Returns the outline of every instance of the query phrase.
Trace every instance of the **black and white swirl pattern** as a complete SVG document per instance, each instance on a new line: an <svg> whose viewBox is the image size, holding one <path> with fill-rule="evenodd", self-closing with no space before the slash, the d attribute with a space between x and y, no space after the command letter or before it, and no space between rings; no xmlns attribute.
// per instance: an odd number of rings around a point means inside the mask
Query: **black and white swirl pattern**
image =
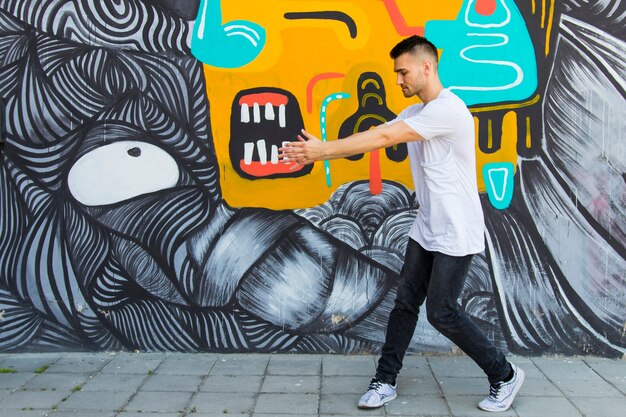
<svg viewBox="0 0 626 417"><path fill-rule="evenodd" d="M123 49L156 53L170 51L189 54L190 48L190 36L192 28L190 22L168 13L162 8L149 1L135 0L109 0L105 1L89 0L5 0L0 4L0 8L19 20L47 34L85 45L93 45L116 49Z"/></svg>

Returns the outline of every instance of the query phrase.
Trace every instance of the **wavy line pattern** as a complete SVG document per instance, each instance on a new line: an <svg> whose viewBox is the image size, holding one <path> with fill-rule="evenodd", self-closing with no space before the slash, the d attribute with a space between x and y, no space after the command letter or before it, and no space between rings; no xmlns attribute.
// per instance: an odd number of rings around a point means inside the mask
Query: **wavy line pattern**
<svg viewBox="0 0 626 417"><path fill-rule="evenodd" d="M45 33L87 45L96 45L116 49L125 49L157 53L171 51L189 53L190 27L186 21L166 13L148 1L130 0L103 2L75 0L5 0L1 8L17 19Z"/></svg>

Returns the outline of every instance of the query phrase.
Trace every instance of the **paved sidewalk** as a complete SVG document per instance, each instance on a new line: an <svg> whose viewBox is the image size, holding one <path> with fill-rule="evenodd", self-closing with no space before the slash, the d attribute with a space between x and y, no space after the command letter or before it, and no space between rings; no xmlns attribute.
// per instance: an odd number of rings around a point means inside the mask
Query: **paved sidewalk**
<svg viewBox="0 0 626 417"><path fill-rule="evenodd" d="M591 357L511 358L526 371L526 380L512 408L507 412L494 414L481 411L475 405L489 392L486 379L478 367L465 356L407 356L404 368L398 380L399 397L378 410L358 410L356 403L374 372L377 357L372 356L249 354L108 353L89 353L0 354L0 417L183 417L315 417L390 416L421 417L425 416L626 417L626 360L611 360Z"/></svg>

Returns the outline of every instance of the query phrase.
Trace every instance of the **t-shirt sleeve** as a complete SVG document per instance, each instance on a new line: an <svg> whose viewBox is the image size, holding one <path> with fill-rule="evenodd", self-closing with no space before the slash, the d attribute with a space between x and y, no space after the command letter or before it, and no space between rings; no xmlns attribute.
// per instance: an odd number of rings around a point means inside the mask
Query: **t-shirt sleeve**
<svg viewBox="0 0 626 417"><path fill-rule="evenodd" d="M397 117L385 123L388 125L390 125L399 121L405 120L408 117L410 117L411 113L415 113L420 106L421 108L421 104L417 104L417 105L407 107L398 114Z"/></svg>
<svg viewBox="0 0 626 417"><path fill-rule="evenodd" d="M427 105L416 115L404 119L405 123L419 134L426 140L441 136L450 136L457 130L458 120L458 114L443 101L435 100Z"/></svg>

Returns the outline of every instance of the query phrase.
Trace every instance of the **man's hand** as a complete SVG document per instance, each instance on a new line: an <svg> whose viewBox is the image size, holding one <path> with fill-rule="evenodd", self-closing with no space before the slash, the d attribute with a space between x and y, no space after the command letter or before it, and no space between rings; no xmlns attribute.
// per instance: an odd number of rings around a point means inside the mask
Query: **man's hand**
<svg viewBox="0 0 626 417"><path fill-rule="evenodd" d="M303 134L297 136L298 141L286 143L280 150L279 158L287 163L294 161L296 162L296 166L310 164L323 159L324 153L324 144L321 140L302 129L301 132Z"/></svg>

